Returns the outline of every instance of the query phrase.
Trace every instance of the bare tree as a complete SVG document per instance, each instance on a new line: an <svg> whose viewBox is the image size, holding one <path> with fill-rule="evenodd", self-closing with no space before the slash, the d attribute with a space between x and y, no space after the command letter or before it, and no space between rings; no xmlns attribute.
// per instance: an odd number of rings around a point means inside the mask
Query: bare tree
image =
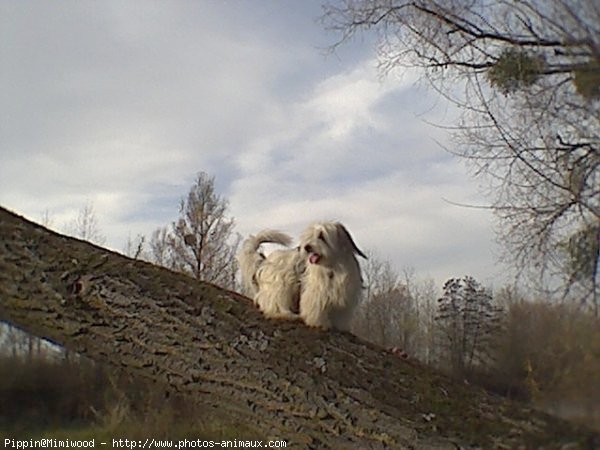
<svg viewBox="0 0 600 450"><path fill-rule="evenodd" d="M78 238L101 245L105 243L106 238L102 234L99 229L96 214L93 203L87 202L80 210L76 219L73 220L67 227L69 233Z"/></svg>
<svg viewBox="0 0 600 450"><path fill-rule="evenodd" d="M149 260L158 265L166 267L171 267L170 263L169 248L169 233L167 227L161 227L155 230L154 230L150 238L149 245Z"/></svg>
<svg viewBox="0 0 600 450"><path fill-rule="evenodd" d="M400 67L419 67L435 89L455 103L464 112L456 128L453 152L470 161L475 174L485 176L489 183L492 208L500 220L500 236L506 244L508 260L515 262L523 275L532 275L546 287L560 276L560 289L591 303L597 314L600 300L599 259L600 217L600 7L596 0L537 0L476 2L469 0L343 0L330 2L325 8L325 25L341 33L340 43L362 30L378 32L380 61L383 71Z"/></svg>
<svg viewBox="0 0 600 450"><path fill-rule="evenodd" d="M384 347L391 347L391 330L394 325L391 319L391 311L393 304L390 300L391 294L397 286L398 277L389 261L384 261L372 251L367 251L368 258L362 266L362 271L364 280L365 294L362 302L356 312L353 327L353 332L360 337Z"/></svg>
<svg viewBox="0 0 600 450"><path fill-rule="evenodd" d="M46 208L42 214L42 216L40 222L40 224L47 228L52 229L52 228L54 224L54 219L52 216L51 212L47 209Z"/></svg>
<svg viewBox="0 0 600 450"><path fill-rule="evenodd" d="M415 335L412 340L415 342L409 350L411 356L427 364L433 364L436 359L437 348L436 347L436 322L438 291L432 278L419 279L413 268L404 268L402 274L403 280L408 296L412 301L415 318L416 318Z"/></svg>
<svg viewBox="0 0 600 450"><path fill-rule="evenodd" d="M386 348L399 347L412 354L416 354L418 345L418 326L417 307L414 300L409 294L407 286L402 283L399 275L389 261L381 259L371 250L363 267L363 272L366 295L364 300L357 311L353 327L353 332L363 338Z"/></svg>
<svg viewBox="0 0 600 450"><path fill-rule="evenodd" d="M155 262L181 272L186 273L197 279L217 284L222 287L235 288L236 282L237 263L235 257L240 240L240 236L234 233L235 220L228 215L228 201L215 192L215 178L201 171L187 196L180 202L180 218L168 228L159 228L153 234L150 241L151 258Z"/></svg>
<svg viewBox="0 0 600 450"><path fill-rule="evenodd" d="M124 250L124 254L134 259L143 259L145 255L144 249L146 240L145 236L138 234L134 239L129 234Z"/></svg>

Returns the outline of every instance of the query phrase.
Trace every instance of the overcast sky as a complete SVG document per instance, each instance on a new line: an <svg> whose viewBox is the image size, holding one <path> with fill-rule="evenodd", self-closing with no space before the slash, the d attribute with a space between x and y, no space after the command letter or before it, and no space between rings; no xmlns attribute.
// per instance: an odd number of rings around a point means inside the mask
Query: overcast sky
<svg viewBox="0 0 600 450"><path fill-rule="evenodd" d="M440 284L450 277L469 274L489 285L503 272L497 264L490 212L457 207L444 200L480 204L485 202L461 161L446 153L439 144L450 140L443 130L429 123L450 125L453 111L428 90L417 86L418 74L406 71L380 76L373 44L368 37L346 44L333 55L323 50L338 39L320 25L321 1L122 1L44 1L0 0L0 205L40 222L47 210L56 229L65 229L86 203L92 203L108 247L122 252L129 235L145 234L176 219L179 199L187 193L199 170L214 174L219 192L227 197L241 235L275 227L296 235L313 220L332 219L344 222L361 248L371 250L392 261L396 268L413 267L419 276L432 276Z"/></svg>

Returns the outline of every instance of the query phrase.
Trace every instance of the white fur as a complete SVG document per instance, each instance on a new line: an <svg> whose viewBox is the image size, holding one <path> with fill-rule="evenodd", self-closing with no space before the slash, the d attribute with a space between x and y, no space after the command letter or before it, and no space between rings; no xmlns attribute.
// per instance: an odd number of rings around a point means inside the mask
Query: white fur
<svg viewBox="0 0 600 450"><path fill-rule="evenodd" d="M296 319L300 317L297 313L299 301L300 283L300 274L302 270L298 265L301 261L297 250L275 250L267 257L257 251L262 243L276 243L288 247L292 240L289 236L278 231L265 230L260 232L255 236L250 236L244 243L238 258L242 275L242 284L245 294L253 298L254 302L267 318L277 318Z"/></svg>
<svg viewBox="0 0 600 450"><path fill-rule="evenodd" d="M300 249L306 261L306 267L302 277L300 301L300 315L307 325L326 329L331 327L342 330L349 330L353 312L360 300L362 289L362 280L360 268L355 255L365 256L356 245L348 231L341 223L333 222L320 222L312 225L301 235L300 244Z"/></svg>
<svg viewBox="0 0 600 450"><path fill-rule="evenodd" d="M246 295L250 295L266 317L295 319L301 317L307 325L327 329L331 327L348 331L354 309L359 304L362 288L362 279L359 265L355 255L365 256L358 248L344 226L335 222L320 222L310 226L301 236L300 245L297 249L277 250L266 257L257 251L263 242L273 242L288 246L291 240L287 235L279 232L266 230L248 238L244 243L239 259L242 275L242 282Z"/></svg>

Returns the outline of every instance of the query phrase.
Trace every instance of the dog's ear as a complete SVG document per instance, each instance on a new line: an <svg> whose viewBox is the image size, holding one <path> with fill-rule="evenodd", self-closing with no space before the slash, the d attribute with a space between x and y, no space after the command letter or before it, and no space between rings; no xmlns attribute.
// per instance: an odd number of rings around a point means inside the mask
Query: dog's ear
<svg viewBox="0 0 600 450"><path fill-rule="evenodd" d="M340 223L336 223L339 232L346 237L346 238L350 243L354 252L360 256L365 259L368 259L366 255L359 249L346 227Z"/></svg>

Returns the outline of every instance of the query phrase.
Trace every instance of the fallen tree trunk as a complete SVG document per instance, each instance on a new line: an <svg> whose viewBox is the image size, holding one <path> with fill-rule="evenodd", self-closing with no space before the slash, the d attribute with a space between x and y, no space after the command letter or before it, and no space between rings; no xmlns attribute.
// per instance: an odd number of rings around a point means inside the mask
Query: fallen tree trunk
<svg viewBox="0 0 600 450"><path fill-rule="evenodd" d="M140 261L133 260L85 242L59 235L0 208L0 319L96 360L118 366L131 373L158 381L170 389L218 410L220 415L250 426L266 438L289 440L290 447L327 449L408 448L412 449L475 448L592 448L599 440L595 434L472 387L455 382L419 364L410 363L345 333L317 331L296 323L265 320L247 298Z"/></svg>

